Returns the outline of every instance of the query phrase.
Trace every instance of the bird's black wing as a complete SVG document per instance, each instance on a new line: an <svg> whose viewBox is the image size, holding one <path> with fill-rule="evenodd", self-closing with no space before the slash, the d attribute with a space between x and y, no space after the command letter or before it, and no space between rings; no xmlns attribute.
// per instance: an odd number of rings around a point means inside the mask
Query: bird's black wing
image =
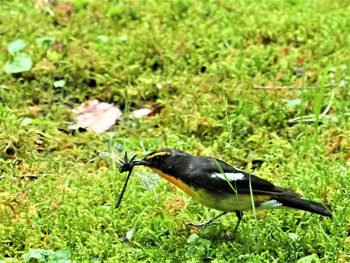
<svg viewBox="0 0 350 263"><path fill-rule="evenodd" d="M187 169L191 173L182 177L189 181L187 183L197 188L203 188L216 193L220 192L224 194L227 193L251 193L261 195L277 195L300 196L292 190L276 186L268 181L233 167L224 162L214 158L194 156L191 162L191 169Z"/></svg>

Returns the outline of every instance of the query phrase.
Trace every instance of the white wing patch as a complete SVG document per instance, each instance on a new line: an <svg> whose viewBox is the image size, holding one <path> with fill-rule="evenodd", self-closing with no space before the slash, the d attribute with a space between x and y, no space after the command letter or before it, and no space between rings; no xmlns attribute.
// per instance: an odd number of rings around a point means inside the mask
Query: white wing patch
<svg viewBox="0 0 350 263"><path fill-rule="evenodd" d="M257 208L262 209L270 209L277 208L282 206L282 203L280 203L276 200L272 200L274 199L261 203L261 205Z"/></svg>
<svg viewBox="0 0 350 263"><path fill-rule="evenodd" d="M220 173L212 173L211 176L213 178L220 178L224 180L235 181L240 180L244 180L244 174L242 173L224 173L226 174Z"/></svg>

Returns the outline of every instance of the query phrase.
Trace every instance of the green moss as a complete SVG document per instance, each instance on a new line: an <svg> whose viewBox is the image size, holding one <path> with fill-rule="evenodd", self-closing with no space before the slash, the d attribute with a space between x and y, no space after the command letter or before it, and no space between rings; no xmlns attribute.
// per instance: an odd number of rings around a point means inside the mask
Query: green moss
<svg viewBox="0 0 350 263"><path fill-rule="evenodd" d="M69 247L74 261L140 262L296 262L302 259L323 262L348 262L350 253L349 232L350 216L349 201L350 115L349 77L350 61L348 29L350 6L344 1L236 1L206 2L178 1L174 4L163 1L95 1L77 0L57 3L38 11L31 0L2 2L0 9L0 68L18 53L29 54L34 64L30 71L10 75L2 71L0 78L0 259L19 263L23 254L35 248L57 251ZM229 215L220 219L218 223L199 231L190 230L185 223L199 221L214 216L216 212L198 205L182 193L143 169L135 169L121 206L117 211L114 206L126 176L117 171L117 160L123 156L122 146L129 152L140 155L161 147L176 148L196 154L215 156L283 186L292 188L313 200L331 204L334 208L334 220L329 220L298 211L259 212L256 218L251 212L246 215L234 242L225 240L230 233L237 219ZM71 109L88 99L94 98L120 106L125 115L120 123L104 134L69 132L68 126L72 119ZM134 109L161 106L160 113L152 117L133 119L128 115ZM7 52L8 44L19 39L25 40L26 46L14 54ZM113 162L96 158L102 152L115 153ZM133 229L131 242L124 243L120 240ZM51 42L44 45L37 39L50 36ZM55 81L64 81L64 85L54 85ZM311 121L301 118L308 115Z"/></svg>

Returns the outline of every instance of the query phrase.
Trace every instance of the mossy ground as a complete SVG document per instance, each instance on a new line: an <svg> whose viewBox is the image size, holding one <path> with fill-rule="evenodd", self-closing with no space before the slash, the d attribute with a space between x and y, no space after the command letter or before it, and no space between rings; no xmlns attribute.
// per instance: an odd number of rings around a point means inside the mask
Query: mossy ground
<svg viewBox="0 0 350 263"><path fill-rule="evenodd" d="M97 1L77 0L36 9L33 1L0 1L0 66L12 59L7 50L8 44L21 38L27 45L24 51L33 59L33 67L30 71L14 74L0 73L0 260L7 262L21 262L23 254L33 249L58 250L69 248L74 262L298 262L350 262L350 255L350 87L349 83L350 61L350 5L343 0L205 1ZM202 221L218 213L193 202L179 190L154 176L146 169L135 169L120 208L116 210L114 206L126 176L117 171L117 160L123 156L120 145L129 152L140 155L162 147L176 148L195 154L214 156L280 185L294 189L309 199L333 205L334 220L299 211L281 210L247 213L233 242L226 239L236 222L234 215L223 216L217 223L199 231L189 228L185 223ZM72 118L71 109L88 99L94 98L118 105L125 113L120 123L102 135L86 132L70 132L68 126ZM135 109L156 106L163 108L158 115L140 119L130 118L129 113ZM116 153L115 161L96 159L101 152ZM55 41L46 47L37 43L37 38L51 36ZM133 229L132 239L124 244L121 239ZM65 80L64 86L55 86L54 81Z"/></svg>

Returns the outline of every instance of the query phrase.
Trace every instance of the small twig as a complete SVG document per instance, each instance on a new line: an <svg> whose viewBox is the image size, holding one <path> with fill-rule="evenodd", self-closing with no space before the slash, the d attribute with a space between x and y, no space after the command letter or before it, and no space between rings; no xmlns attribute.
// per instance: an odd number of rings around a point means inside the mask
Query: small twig
<svg viewBox="0 0 350 263"><path fill-rule="evenodd" d="M27 178L32 179L36 179L40 177L43 177L51 175L52 174L26 174L22 175L18 174L14 174L14 177L17 177L21 179Z"/></svg>
<svg viewBox="0 0 350 263"><path fill-rule="evenodd" d="M316 118L314 114L309 114L311 115L297 117L292 119L290 119L289 118L288 123L297 123L301 121L308 122L315 122L316 120ZM325 110L320 114L319 119L320 120L325 117L331 108L334 97L334 89L331 94L331 96L328 104Z"/></svg>
<svg viewBox="0 0 350 263"><path fill-rule="evenodd" d="M319 87L304 87L292 86L288 87L284 86L276 86L278 87L270 86L253 86L254 89L274 90L292 90L309 89L314 89ZM340 85L336 84L328 84L323 87L325 88L330 88L337 87Z"/></svg>
<svg viewBox="0 0 350 263"><path fill-rule="evenodd" d="M301 87L291 86L292 87L277 86L279 87L267 86L253 86L254 89L258 89L271 90L286 90L301 89Z"/></svg>
<svg viewBox="0 0 350 263"><path fill-rule="evenodd" d="M216 3L220 6L221 6L227 10L227 11L232 12L239 14L241 14L243 13L236 8L234 8L222 3L220 0L217 0Z"/></svg>

